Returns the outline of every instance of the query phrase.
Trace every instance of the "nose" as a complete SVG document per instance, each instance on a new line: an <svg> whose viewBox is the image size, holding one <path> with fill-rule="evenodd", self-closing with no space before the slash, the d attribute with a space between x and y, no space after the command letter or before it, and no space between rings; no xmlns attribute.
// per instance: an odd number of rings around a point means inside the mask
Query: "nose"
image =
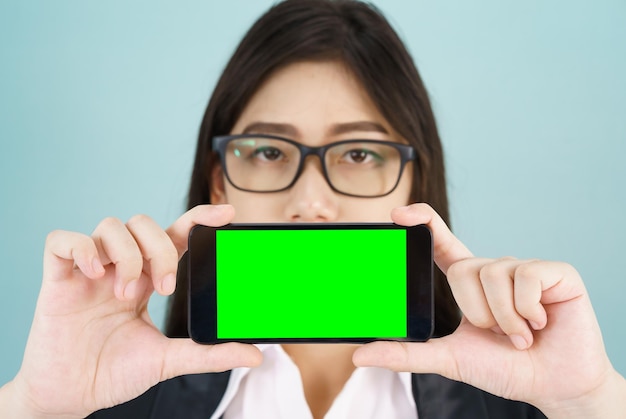
<svg viewBox="0 0 626 419"><path fill-rule="evenodd" d="M321 164L319 160L316 156L308 156L304 164L302 171L296 182L289 190L289 199L285 209L285 216L289 221L298 222L329 222L337 220L339 213L339 206L338 197L327 182L323 174Z"/></svg>

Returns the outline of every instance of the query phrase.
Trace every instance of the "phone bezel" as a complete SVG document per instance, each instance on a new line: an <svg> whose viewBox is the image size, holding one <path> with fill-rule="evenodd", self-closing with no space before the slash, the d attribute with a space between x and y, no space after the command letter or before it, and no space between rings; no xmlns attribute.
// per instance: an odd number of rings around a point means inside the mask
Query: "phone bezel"
<svg viewBox="0 0 626 419"><path fill-rule="evenodd" d="M403 226L391 223L264 223L259 224L241 223L234 223L219 227L197 225L190 231L188 257L188 329L190 337L198 343L211 344L230 342L261 343L363 343L379 340L412 341L426 341L431 337L434 329L434 272L432 234L427 225ZM342 338L263 338L223 339L217 337L216 253L215 248L216 232L223 229L238 230L313 230L388 229L403 229L407 231L407 337L390 339L371 336Z"/></svg>

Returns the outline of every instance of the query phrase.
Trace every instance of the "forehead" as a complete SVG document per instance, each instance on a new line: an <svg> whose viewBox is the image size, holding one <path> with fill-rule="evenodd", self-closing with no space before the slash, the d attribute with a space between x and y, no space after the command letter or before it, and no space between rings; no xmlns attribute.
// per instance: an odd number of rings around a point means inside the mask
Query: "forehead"
<svg viewBox="0 0 626 419"><path fill-rule="evenodd" d="M365 90L350 70L339 62L333 61L323 62L300 62L291 64L277 70L266 79L249 101L233 129L233 133L240 133L249 124L259 122L269 122L295 125L300 132L312 135L321 135L333 125L351 123L357 121L368 121L379 124L391 133L391 128L386 120L382 116Z"/></svg>

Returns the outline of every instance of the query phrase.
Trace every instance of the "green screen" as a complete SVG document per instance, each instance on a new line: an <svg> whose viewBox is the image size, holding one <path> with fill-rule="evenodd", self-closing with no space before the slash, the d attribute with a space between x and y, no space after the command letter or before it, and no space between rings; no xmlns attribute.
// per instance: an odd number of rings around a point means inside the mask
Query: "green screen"
<svg viewBox="0 0 626 419"><path fill-rule="evenodd" d="M358 338L362 337L401 338L407 336L406 231L402 229L359 229L355 230L218 230L216 238L217 300L217 338L224 339L299 338Z"/></svg>

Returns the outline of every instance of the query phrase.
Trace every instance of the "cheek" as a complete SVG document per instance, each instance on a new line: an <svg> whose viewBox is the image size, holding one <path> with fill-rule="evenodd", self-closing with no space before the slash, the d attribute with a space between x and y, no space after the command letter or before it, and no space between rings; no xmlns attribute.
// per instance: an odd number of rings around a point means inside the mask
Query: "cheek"
<svg viewBox="0 0 626 419"><path fill-rule="evenodd" d="M412 183L412 168L407 166L396 188L391 194L380 198L362 199L349 198L342 203L342 212L350 219L346 221L360 222L392 222L390 214L392 209L410 204L411 185Z"/></svg>
<svg viewBox="0 0 626 419"><path fill-rule="evenodd" d="M343 219L337 221L350 222L370 222L385 223L392 222L391 217L391 210L398 207L407 205L407 201L394 194L385 197L364 199L360 198L347 198L341 205L341 210L343 215Z"/></svg>
<svg viewBox="0 0 626 419"><path fill-rule="evenodd" d="M399 204L396 206L402 206L410 204L411 189L413 182L413 172L414 170L412 162L409 162L404 169L397 187L391 195L393 195L395 201Z"/></svg>
<svg viewBox="0 0 626 419"><path fill-rule="evenodd" d="M392 193L384 197L367 199L350 197L338 194L335 199L338 206L337 218L327 221L342 222L391 222L390 214L392 209L409 204L409 200L412 178L412 171L410 166L405 170L397 187ZM243 223L278 222L286 222L285 215L285 210L290 204L291 195L287 192L265 194L240 191L226 182L225 189L227 202L235 207L234 222Z"/></svg>
<svg viewBox="0 0 626 419"><path fill-rule="evenodd" d="M267 194L246 192L238 190L229 185L226 188L226 194L228 203L234 206L235 210L235 216L233 222L242 223L280 222L285 221L280 218L281 214L280 208L282 207L280 201L272 194Z"/></svg>
<svg viewBox="0 0 626 419"><path fill-rule="evenodd" d="M389 206L387 202L381 202L381 198L374 198L370 199L360 199L356 202L346 202L342 205L342 209L344 216L343 222L352 222L356 223L363 222L372 222L383 223L391 222L390 214L392 207Z"/></svg>
<svg viewBox="0 0 626 419"><path fill-rule="evenodd" d="M341 209L342 219L337 221L354 222L392 222L391 217L391 211L395 208L408 205L411 189L411 172L406 173L406 179L404 174L396 189L389 195L377 198L355 198L343 196L339 199L339 205Z"/></svg>

